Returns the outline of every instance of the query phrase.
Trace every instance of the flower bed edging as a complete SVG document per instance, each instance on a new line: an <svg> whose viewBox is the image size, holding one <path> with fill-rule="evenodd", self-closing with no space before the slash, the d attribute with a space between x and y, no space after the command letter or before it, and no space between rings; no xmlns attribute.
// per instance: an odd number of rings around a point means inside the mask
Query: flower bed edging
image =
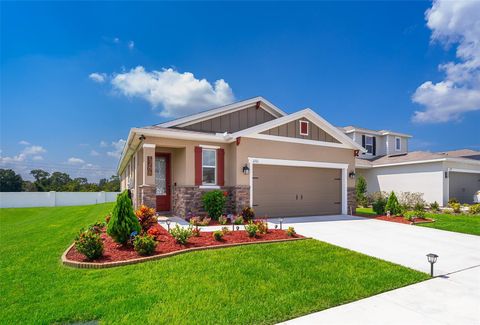
<svg viewBox="0 0 480 325"><path fill-rule="evenodd" d="M428 223L432 223L436 221L435 219L422 219L418 218L413 221L409 221L403 218L404 217L396 216L390 217L383 215L370 215L366 214L356 213L354 216L366 218L381 221L385 221L390 222L407 225L412 225ZM417 220L417 222L414 221Z"/></svg>
<svg viewBox="0 0 480 325"><path fill-rule="evenodd" d="M221 245L198 247L194 247L162 254L137 258L123 261L107 262L103 263L81 262L71 260L66 257L67 253L73 248L74 244L71 244L65 251L62 255L61 260L64 265L76 268L97 269L114 267L141 263L153 260L161 259L177 255L194 251L199 251L204 250L224 248L237 246L257 244L266 244L311 239L310 237L302 237L298 238L280 239L275 240L252 242L234 243Z"/></svg>

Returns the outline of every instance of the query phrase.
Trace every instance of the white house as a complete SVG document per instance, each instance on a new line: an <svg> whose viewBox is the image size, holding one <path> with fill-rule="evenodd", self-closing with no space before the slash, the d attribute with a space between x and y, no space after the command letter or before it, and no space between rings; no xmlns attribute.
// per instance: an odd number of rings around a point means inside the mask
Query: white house
<svg viewBox="0 0 480 325"><path fill-rule="evenodd" d="M360 154L356 161L356 173L365 177L368 187L368 192L384 191L409 192L419 192L424 193L424 199L428 202L437 202L441 205L447 205L449 198L455 198L462 203L473 203L475 193L480 190L480 151L468 150L467 149L436 153L420 151L408 152L408 142L410 135L384 130L377 131L349 126L343 129L347 135L365 148L367 152Z"/></svg>

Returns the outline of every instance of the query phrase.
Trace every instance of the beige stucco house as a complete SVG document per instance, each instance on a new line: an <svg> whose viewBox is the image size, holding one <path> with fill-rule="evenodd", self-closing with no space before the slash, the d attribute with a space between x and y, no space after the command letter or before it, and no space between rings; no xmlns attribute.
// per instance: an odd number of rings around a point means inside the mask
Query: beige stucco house
<svg viewBox="0 0 480 325"><path fill-rule="evenodd" d="M228 196L227 211L238 212L245 206L252 206L257 214L271 217L286 216L301 216L348 213L355 207L354 196L355 156L366 151L363 147L310 109L304 109L288 115L261 96L156 125L131 129L118 166L122 189L131 189L135 206L143 204L153 207L158 211L167 212L183 217L189 212L202 213L201 194L212 189L222 189Z"/></svg>

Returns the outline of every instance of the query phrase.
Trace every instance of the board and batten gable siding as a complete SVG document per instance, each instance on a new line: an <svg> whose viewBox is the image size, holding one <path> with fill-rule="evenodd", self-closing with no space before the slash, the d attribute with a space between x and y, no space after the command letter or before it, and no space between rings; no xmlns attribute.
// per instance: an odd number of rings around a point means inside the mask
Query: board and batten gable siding
<svg viewBox="0 0 480 325"><path fill-rule="evenodd" d="M215 133L222 133L227 132L232 133L276 119L277 118L261 107L253 106L219 116L186 126L181 128L186 130Z"/></svg>
<svg viewBox="0 0 480 325"><path fill-rule="evenodd" d="M267 135L279 136L295 138L312 140L328 142L335 143L340 143L337 139L332 136L306 118L301 118L296 120L265 131L260 133ZM309 122L308 127L308 135L300 135L300 121L305 121Z"/></svg>

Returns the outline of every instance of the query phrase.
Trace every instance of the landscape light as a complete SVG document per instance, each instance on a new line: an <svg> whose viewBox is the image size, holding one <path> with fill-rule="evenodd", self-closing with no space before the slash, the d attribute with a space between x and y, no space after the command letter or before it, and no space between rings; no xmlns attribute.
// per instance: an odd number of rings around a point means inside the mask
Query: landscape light
<svg viewBox="0 0 480 325"><path fill-rule="evenodd" d="M426 255L427 257L427 259L431 266L431 277L433 277L433 266L436 262L438 258L438 255L431 253L430 253Z"/></svg>
<svg viewBox="0 0 480 325"><path fill-rule="evenodd" d="M169 232L170 230L170 226L171 222L170 219L167 219L166 222L168 230Z"/></svg>

